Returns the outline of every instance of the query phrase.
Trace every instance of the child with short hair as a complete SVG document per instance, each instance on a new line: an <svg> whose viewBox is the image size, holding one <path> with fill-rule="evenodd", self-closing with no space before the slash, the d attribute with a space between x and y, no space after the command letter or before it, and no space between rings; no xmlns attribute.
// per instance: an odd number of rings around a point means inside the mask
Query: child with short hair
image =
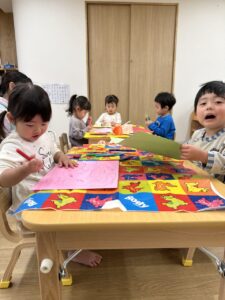
<svg viewBox="0 0 225 300"><path fill-rule="evenodd" d="M47 93L39 86L28 83L26 84L18 84L9 95L8 110L7 114L9 119L16 126L16 131L11 133L8 137L4 139L0 146L0 187L12 187L12 210L15 210L20 203L30 194L34 186L47 172L53 168L55 163L63 167L73 167L78 164L74 161L69 159L65 154L60 151L53 141L52 137L47 132L48 126L52 113L50 101ZM95 266L99 264L102 257L96 253L89 251L82 251L73 261L90 266ZM30 157L29 160L26 159L17 152L17 149L21 150Z"/></svg>
<svg viewBox="0 0 225 300"><path fill-rule="evenodd" d="M85 123L84 119L86 115L91 109L91 104L88 99L84 96L80 96L74 95L70 98L69 105L69 106L67 110L69 117L70 115L69 132L69 139L72 147L73 146L81 146L88 143L88 140L84 138L84 134L91 129L91 124L90 126L88 122L89 120Z"/></svg>
<svg viewBox="0 0 225 300"><path fill-rule="evenodd" d="M224 183L225 167L225 83L221 81L211 81L202 85L195 98L194 105L194 110L199 122L204 128L195 131L188 143L181 146L181 159L190 160L209 173L213 175Z"/></svg>
<svg viewBox="0 0 225 300"><path fill-rule="evenodd" d="M0 114L1 112L0 119L0 141L2 140L14 129L6 115L7 111L8 103L8 98L10 93L15 86L19 83L25 83L29 82L32 83L31 79L24 74L16 70L10 70L5 73L2 77L1 85L0 88L2 97L0 97Z"/></svg>
<svg viewBox="0 0 225 300"><path fill-rule="evenodd" d="M119 125L122 123L121 116L119 112L117 112L117 108L119 101L118 97L114 95L109 95L105 97L105 106L106 112L102 113L95 123L95 125L100 126L114 126L118 124Z"/></svg>
<svg viewBox="0 0 225 300"><path fill-rule="evenodd" d="M176 130L175 125L173 119L171 115L171 111L176 102L176 100L172 93L164 92L160 92L155 98L155 105L156 113L158 114L158 118L154 121L149 120L145 120L145 123L148 127L153 133L154 134L165 138L173 140L175 136L175 132Z"/></svg>

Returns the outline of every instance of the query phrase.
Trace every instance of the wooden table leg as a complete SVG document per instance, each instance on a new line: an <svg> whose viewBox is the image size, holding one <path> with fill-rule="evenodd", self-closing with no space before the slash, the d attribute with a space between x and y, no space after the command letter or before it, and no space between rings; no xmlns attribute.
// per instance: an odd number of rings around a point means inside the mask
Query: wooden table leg
<svg viewBox="0 0 225 300"><path fill-rule="evenodd" d="M219 293L218 300L224 300L225 298L225 278L223 277L221 277L220 282L219 289ZM224 252L224 256L223 261L225 261L225 250Z"/></svg>
<svg viewBox="0 0 225 300"><path fill-rule="evenodd" d="M39 276L40 291L42 300L61 300L61 285L59 279L59 253L56 246L55 233L44 232L36 233L37 247L38 268ZM44 273L40 272L40 267L42 260L47 258L53 261L53 265L51 271L48 273Z"/></svg>

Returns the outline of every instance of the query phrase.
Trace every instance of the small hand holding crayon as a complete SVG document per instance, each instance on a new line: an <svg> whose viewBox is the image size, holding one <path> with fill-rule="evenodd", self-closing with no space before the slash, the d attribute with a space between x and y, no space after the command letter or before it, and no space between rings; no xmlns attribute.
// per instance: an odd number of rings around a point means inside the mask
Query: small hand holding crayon
<svg viewBox="0 0 225 300"><path fill-rule="evenodd" d="M26 159L27 161L29 161L24 164L27 169L27 170L29 174L37 172L41 170L43 166L43 162L40 160L35 158L35 156L30 156L28 155L20 149L16 149L16 152Z"/></svg>
<svg viewBox="0 0 225 300"><path fill-rule="evenodd" d="M43 167L43 162L40 160L34 157L30 160L30 161L26 163L27 170L28 170L30 174L32 173L39 172Z"/></svg>

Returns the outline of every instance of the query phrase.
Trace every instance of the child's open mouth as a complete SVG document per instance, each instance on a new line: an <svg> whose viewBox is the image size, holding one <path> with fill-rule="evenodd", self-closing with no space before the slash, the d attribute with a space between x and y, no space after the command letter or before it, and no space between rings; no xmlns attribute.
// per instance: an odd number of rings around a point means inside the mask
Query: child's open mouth
<svg viewBox="0 0 225 300"><path fill-rule="evenodd" d="M217 117L215 115L211 114L210 114L206 116L205 119L206 120L215 119Z"/></svg>

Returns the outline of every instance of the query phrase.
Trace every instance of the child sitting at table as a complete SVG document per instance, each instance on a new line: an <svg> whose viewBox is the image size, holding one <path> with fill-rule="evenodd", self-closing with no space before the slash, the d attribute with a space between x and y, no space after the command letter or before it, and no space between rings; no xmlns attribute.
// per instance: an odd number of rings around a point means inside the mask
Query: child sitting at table
<svg viewBox="0 0 225 300"><path fill-rule="evenodd" d="M119 100L117 96L113 95L109 95L105 97L105 108L106 112L102 113L95 123L95 125L100 126L114 126L118 124L120 125L122 123L121 116L119 112L117 112L117 108Z"/></svg>
<svg viewBox="0 0 225 300"><path fill-rule="evenodd" d="M0 141L2 141L10 132L14 130L14 129L7 116L8 98L10 93L15 86L19 83L23 83L32 82L30 78L29 78L24 74L16 70L10 70L3 74L1 82L1 91L2 97L0 97Z"/></svg>
<svg viewBox="0 0 225 300"><path fill-rule="evenodd" d="M48 126L52 113L50 101L47 93L39 86L29 83L25 84L18 84L9 95L8 110L7 115L9 119L16 127L16 131L7 136L0 145L0 187L12 187L12 211L16 209L19 204L30 194L34 186L46 173L52 169L55 163L63 167L75 167L77 163L69 159L66 155L62 153L54 143L52 137L47 133ZM76 258L76 262L82 263L91 266L95 266L99 264L101 260L101 256L93 252L87 251L82 251ZM18 221L20 221L20 216L17 215Z"/></svg>
<svg viewBox="0 0 225 300"><path fill-rule="evenodd" d="M171 115L171 111L176 102L176 100L174 96L170 93L166 92L163 92L158 94L155 98L155 109L158 116L158 117L155 121L149 120L145 120L145 123L148 127L153 133L154 134L165 138L173 140L175 136L175 131L176 131L173 119Z"/></svg>
<svg viewBox="0 0 225 300"><path fill-rule="evenodd" d="M188 143L181 146L181 159L190 160L206 171L210 174L215 175L220 181L224 182L225 167L225 83L221 81L211 81L202 85L195 98L194 105L194 110L199 122L204 128L195 131Z"/></svg>
<svg viewBox="0 0 225 300"><path fill-rule="evenodd" d="M90 116L86 123L85 123L84 119L86 115L91 109L91 104L89 101L85 96L80 96L74 95L70 98L69 105L69 106L67 110L69 117L70 115L69 132L69 139L72 147L73 146L81 146L88 143L88 140L84 138L84 134L91 129L91 125L89 125Z"/></svg>

